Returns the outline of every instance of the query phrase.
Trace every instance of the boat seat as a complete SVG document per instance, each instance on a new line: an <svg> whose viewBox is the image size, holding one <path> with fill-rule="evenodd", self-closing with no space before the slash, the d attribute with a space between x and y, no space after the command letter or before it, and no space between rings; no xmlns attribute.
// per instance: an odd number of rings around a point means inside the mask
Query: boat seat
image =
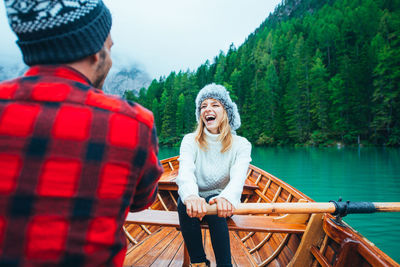
<svg viewBox="0 0 400 267"><path fill-rule="evenodd" d="M298 234L304 233L306 227L306 223L291 222L290 220L281 220L276 216L262 216L240 215L235 215L228 219L228 228L231 230L258 232L283 233L294 233ZM172 211L152 210L148 209L139 212L129 213L126 219L126 223L131 223L143 225L151 225L166 226L180 228L179 223L178 215L177 211ZM208 228L207 223L201 223L201 228Z"/></svg>
<svg viewBox="0 0 400 267"><path fill-rule="evenodd" d="M159 190L173 191L177 191L178 187L176 183L176 177L178 173L177 170L172 171L167 173L164 173L162 177L160 179L158 184L159 186ZM243 190L242 194L245 195L249 195L254 194L255 190L259 189L259 186L252 182L248 179L246 179Z"/></svg>

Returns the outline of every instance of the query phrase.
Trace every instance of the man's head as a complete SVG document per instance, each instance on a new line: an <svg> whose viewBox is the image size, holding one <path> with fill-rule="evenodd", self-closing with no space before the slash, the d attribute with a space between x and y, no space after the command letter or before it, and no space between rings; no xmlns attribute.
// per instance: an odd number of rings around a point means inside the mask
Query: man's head
<svg viewBox="0 0 400 267"><path fill-rule="evenodd" d="M73 1L59 0L5 0L5 4L9 21L11 27L18 37L17 43L22 51L24 61L28 66L39 64L57 64L73 62L95 54L104 49L106 45L106 41L109 36L112 21L110 12L101 0L77 0Z"/></svg>

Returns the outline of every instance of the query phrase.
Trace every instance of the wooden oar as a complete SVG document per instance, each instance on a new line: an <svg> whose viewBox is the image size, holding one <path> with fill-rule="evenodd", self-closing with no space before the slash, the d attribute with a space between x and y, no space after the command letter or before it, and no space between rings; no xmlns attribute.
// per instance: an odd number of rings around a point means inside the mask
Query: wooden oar
<svg viewBox="0 0 400 267"><path fill-rule="evenodd" d="M312 202L306 203L240 203L234 213L235 214L267 214L271 213L288 214L299 214L322 213L330 213L334 215L338 215L342 217L348 214L357 213L391 212L400 212L400 202L341 202L331 201L333 202L323 203ZM207 214L217 214L217 208L216 203L212 205L208 205L207 210Z"/></svg>

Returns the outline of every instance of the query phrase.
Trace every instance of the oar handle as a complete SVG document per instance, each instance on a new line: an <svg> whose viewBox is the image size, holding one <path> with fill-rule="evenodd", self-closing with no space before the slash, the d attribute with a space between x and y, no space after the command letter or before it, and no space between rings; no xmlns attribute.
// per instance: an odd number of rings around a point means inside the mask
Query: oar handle
<svg viewBox="0 0 400 267"><path fill-rule="evenodd" d="M300 214L323 213L330 213L335 215L339 214L344 215L352 213L362 213L385 212L400 212L400 202L335 202L324 203L313 202L303 203L295 202L297 203L239 203L233 214L268 214L272 213L285 214ZM216 203L212 205L208 205L207 210L207 214L217 214L217 208Z"/></svg>

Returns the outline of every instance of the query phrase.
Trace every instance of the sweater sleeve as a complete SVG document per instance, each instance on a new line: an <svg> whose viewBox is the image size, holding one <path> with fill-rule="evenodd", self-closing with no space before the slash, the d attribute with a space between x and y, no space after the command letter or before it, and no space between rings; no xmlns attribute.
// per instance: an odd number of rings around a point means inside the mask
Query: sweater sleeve
<svg viewBox="0 0 400 267"><path fill-rule="evenodd" d="M191 195L195 195L198 196L198 186L196 180L195 173L196 143L191 135L187 135L183 138L180 149L179 166L179 171L178 176L176 180L178 187L178 193L183 203L187 197Z"/></svg>
<svg viewBox="0 0 400 267"><path fill-rule="evenodd" d="M240 201L241 196L246 178L246 174L251 160L251 145L244 137L239 148L238 146L237 152L234 163L231 167L230 172L230 180L227 185L219 195L218 197L222 197L226 199L236 208Z"/></svg>

